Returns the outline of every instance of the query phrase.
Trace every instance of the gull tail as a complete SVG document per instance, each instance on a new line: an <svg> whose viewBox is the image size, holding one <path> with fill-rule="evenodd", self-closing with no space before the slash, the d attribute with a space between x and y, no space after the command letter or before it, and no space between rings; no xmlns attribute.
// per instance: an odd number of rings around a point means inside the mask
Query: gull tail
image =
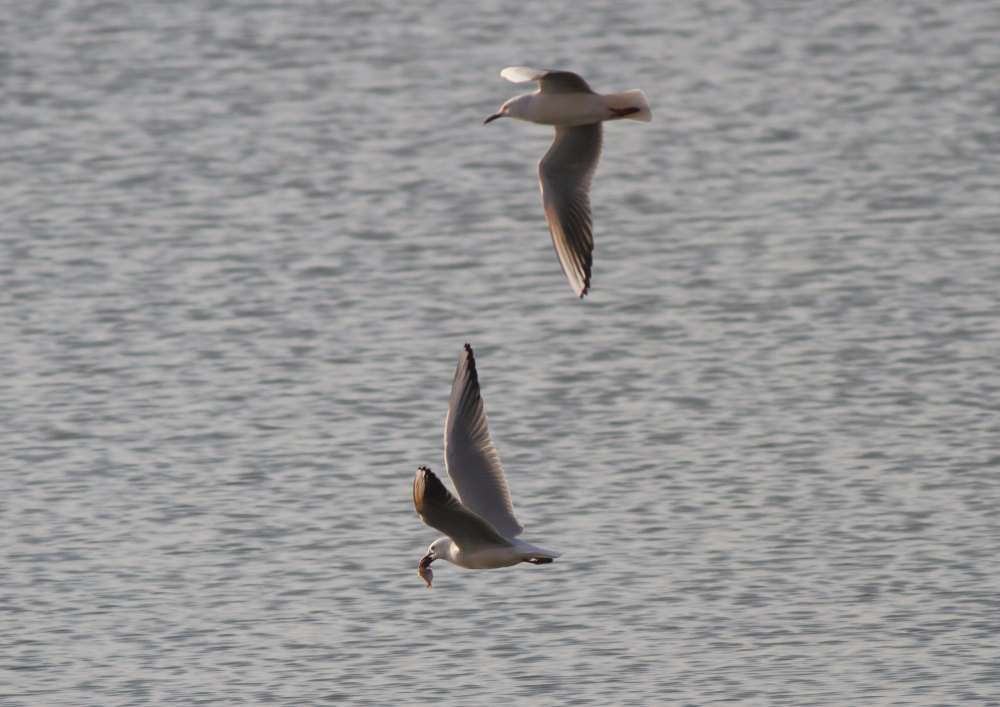
<svg viewBox="0 0 1000 707"><path fill-rule="evenodd" d="M559 557L560 553L544 550L540 550L540 551L528 553L526 557L522 557L522 562L525 562L537 565L545 564L549 564L553 562L555 558Z"/></svg>
<svg viewBox="0 0 1000 707"><path fill-rule="evenodd" d="M537 564L545 564L550 563L556 558L560 557L561 553L544 549L519 540L515 542L517 548L522 554L522 561Z"/></svg>
<svg viewBox="0 0 1000 707"><path fill-rule="evenodd" d="M638 88L624 92L605 95L601 97L605 106L614 111L622 113L617 117L645 122L649 122L653 119L651 109L643 91Z"/></svg>

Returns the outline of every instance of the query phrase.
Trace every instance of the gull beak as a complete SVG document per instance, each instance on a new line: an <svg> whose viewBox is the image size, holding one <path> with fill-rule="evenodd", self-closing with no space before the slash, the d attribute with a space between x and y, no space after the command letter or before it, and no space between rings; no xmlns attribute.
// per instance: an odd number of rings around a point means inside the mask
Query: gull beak
<svg viewBox="0 0 1000 707"><path fill-rule="evenodd" d="M425 569L437 558L431 553L429 553L420 560L418 567L420 570Z"/></svg>
<svg viewBox="0 0 1000 707"><path fill-rule="evenodd" d="M485 120L483 124L487 124L499 118L503 117L503 113L499 113L492 115Z"/></svg>

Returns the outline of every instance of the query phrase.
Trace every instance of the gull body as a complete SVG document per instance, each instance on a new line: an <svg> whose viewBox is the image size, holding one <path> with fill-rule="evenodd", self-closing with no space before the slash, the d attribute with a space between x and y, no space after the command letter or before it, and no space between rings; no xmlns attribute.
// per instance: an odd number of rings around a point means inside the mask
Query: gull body
<svg viewBox="0 0 1000 707"><path fill-rule="evenodd" d="M453 382L445 430L445 465L458 493L458 498L452 495L432 471L424 466L419 467L414 478L413 491L415 508L424 522L446 534L432 543L418 565L418 573L431 585L430 563L442 559L467 569L490 569L510 566L521 563L544 564L552 562L560 553L543 549L519 539L523 527L515 516L503 469L489 433L472 347L466 344L460 357Z"/></svg>
<svg viewBox="0 0 1000 707"><path fill-rule="evenodd" d="M431 544L427 554L432 555L434 560L443 559L465 569L493 569L512 566L524 562L539 564L550 562L561 554L543 549L519 539L510 539L507 546L474 546L464 550L449 538L443 537Z"/></svg>
<svg viewBox="0 0 1000 707"><path fill-rule="evenodd" d="M592 263L593 239L589 189L600 155L602 143L602 121L626 119L650 122L652 115L646 96L640 89L605 95L595 93L584 80L575 73L517 66L504 68L500 76L513 82L537 81L539 86L536 92L515 97L504 103L499 111L485 120L486 124L502 117L509 117L555 127L555 139L539 163L539 177L545 215L560 263L575 293L582 298L589 291Z"/></svg>
<svg viewBox="0 0 1000 707"><path fill-rule="evenodd" d="M555 94L536 92L516 97L505 103L500 112L486 119L490 122L498 117L509 117L540 124L559 126L572 126L596 123L616 117L605 102L605 97L594 93L559 93Z"/></svg>

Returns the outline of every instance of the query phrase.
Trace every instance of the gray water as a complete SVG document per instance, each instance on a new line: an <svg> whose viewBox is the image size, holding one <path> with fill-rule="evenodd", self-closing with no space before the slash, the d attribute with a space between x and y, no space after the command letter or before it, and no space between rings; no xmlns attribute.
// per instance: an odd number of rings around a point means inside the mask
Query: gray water
<svg viewBox="0 0 1000 707"><path fill-rule="evenodd" d="M379 704L708 705L1000 704L1000 199L1000 9L994 2L598 2L562 3L250 2L119 3L53 0L2 3L0 213L0 539L0 703L7 705ZM426 590L414 569L436 533L418 520L409 493L419 463L443 472L441 438L451 377L463 342L475 346L487 409L527 540L565 553L554 565L476 572L436 564L435 590ZM577 70L600 92L643 87L654 109L654 123L611 123L592 195L597 244L592 295L576 301L560 271L544 225L534 169L552 131L517 121L481 122L519 88L498 78L501 67L520 63Z"/></svg>

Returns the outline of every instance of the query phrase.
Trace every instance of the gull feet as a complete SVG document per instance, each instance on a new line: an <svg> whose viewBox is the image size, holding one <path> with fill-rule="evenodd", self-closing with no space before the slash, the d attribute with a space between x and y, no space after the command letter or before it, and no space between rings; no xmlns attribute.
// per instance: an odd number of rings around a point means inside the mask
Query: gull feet
<svg viewBox="0 0 1000 707"><path fill-rule="evenodd" d="M523 561L526 562L538 565L541 564L545 564L552 563L554 559L545 557L539 558L530 558Z"/></svg>
<svg viewBox="0 0 1000 707"><path fill-rule="evenodd" d="M636 107L628 107L626 108L612 108L610 109L614 118L623 118L629 115L640 112L640 108Z"/></svg>

